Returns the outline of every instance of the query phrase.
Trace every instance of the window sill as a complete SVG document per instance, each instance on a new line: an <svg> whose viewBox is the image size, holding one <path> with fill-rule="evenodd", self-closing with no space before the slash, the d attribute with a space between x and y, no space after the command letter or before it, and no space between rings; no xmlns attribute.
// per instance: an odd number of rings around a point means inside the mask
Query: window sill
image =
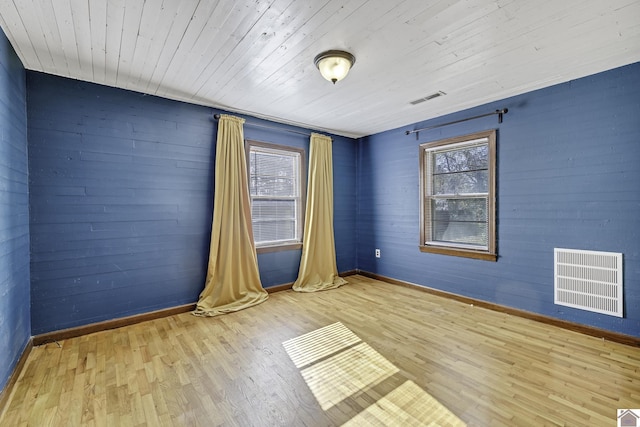
<svg viewBox="0 0 640 427"><path fill-rule="evenodd" d="M419 248L421 252L438 254L461 257L497 262L497 254L493 253L476 251L472 250L468 250L457 248L448 247L426 246L421 245Z"/></svg>
<svg viewBox="0 0 640 427"><path fill-rule="evenodd" d="M302 243L287 243L287 244L267 246L256 247L256 251L258 254L265 253L282 251L299 249L302 248Z"/></svg>

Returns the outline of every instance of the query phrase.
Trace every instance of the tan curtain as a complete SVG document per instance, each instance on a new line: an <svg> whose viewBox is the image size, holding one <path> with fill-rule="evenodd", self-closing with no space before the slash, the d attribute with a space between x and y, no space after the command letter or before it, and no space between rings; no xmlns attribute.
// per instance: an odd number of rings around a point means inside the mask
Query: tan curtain
<svg viewBox="0 0 640 427"><path fill-rule="evenodd" d="M302 254L298 277L293 286L294 290L300 292L312 292L336 288L348 282L338 276L335 249L333 221L333 181L332 158L332 139L323 135L313 133L311 136L307 195Z"/></svg>
<svg viewBox="0 0 640 427"><path fill-rule="evenodd" d="M204 289L200 295L194 315L211 316L237 311L260 303L266 300L268 295L261 285L253 236L244 146L243 125L244 119L227 115L221 115L218 125L216 155L214 207L208 270Z"/></svg>

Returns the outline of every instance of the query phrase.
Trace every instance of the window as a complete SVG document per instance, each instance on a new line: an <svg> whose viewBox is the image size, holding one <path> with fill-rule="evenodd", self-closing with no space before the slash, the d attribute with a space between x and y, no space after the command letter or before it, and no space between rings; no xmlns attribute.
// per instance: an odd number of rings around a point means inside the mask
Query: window
<svg viewBox="0 0 640 427"><path fill-rule="evenodd" d="M254 239L258 252L301 247L303 227L303 205L304 191L303 178L304 150L296 148L252 141L247 141L249 181Z"/></svg>
<svg viewBox="0 0 640 427"><path fill-rule="evenodd" d="M469 135L420 144L421 238L420 251L496 261L497 257L495 241L495 173L496 131L492 130Z"/></svg>

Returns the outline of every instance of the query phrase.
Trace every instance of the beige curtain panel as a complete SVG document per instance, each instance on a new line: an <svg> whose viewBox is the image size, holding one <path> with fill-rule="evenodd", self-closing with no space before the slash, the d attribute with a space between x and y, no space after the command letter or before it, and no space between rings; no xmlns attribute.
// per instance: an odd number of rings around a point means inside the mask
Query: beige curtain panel
<svg viewBox="0 0 640 427"><path fill-rule="evenodd" d="M212 316L237 311L260 303L268 299L268 294L262 287L259 274L253 234L244 145L243 127L244 119L227 115L221 115L218 125L216 154L214 207L208 270L204 289L200 295L194 315Z"/></svg>
<svg viewBox="0 0 640 427"><path fill-rule="evenodd" d="M336 288L348 282L338 276L335 249L333 219L333 181L332 158L332 139L323 135L312 133L310 141L310 150L308 184L302 254L298 277L293 286L294 290L300 292L312 292Z"/></svg>

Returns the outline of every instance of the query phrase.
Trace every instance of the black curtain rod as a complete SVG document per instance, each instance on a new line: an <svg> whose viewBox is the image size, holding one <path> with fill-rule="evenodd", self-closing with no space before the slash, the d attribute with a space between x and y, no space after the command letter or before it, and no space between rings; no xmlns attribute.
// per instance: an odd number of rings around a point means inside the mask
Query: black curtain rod
<svg viewBox="0 0 640 427"><path fill-rule="evenodd" d="M500 110L496 110L493 112L471 117L454 121L436 125L414 130L407 130L405 135L408 135L422 131L428 130L436 128L450 125L467 121L485 117L497 114L498 116L498 123L502 123L503 119L503 115L507 113L509 109L505 108Z"/></svg>
<svg viewBox="0 0 640 427"><path fill-rule="evenodd" d="M306 136L310 136L312 134L290 129L277 127L275 126L264 125L256 123L245 121L245 125L249 126L258 127L284 132L288 132ZM214 114L214 116L213 116L215 120L219 120L220 118L220 114Z"/></svg>

